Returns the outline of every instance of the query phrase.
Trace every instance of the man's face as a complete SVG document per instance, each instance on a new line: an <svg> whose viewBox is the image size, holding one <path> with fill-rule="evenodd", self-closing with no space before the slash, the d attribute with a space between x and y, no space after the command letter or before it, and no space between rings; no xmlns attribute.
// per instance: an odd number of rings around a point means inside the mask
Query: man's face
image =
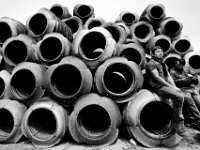
<svg viewBox="0 0 200 150"><path fill-rule="evenodd" d="M161 49L157 49L156 51L155 49L154 56L155 58L162 59L164 55L163 52L163 50Z"/></svg>
<svg viewBox="0 0 200 150"><path fill-rule="evenodd" d="M177 61L176 63L176 67L179 69L183 69L185 66L185 61Z"/></svg>

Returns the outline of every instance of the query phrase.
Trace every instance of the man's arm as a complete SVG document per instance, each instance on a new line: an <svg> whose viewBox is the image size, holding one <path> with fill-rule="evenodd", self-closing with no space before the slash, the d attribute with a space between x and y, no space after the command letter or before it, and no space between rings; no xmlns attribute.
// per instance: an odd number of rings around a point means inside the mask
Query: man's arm
<svg viewBox="0 0 200 150"><path fill-rule="evenodd" d="M178 78L176 74L176 72L172 71L170 73L172 78L174 81L176 86L181 88L182 87L190 86L192 82L192 78L188 77Z"/></svg>
<svg viewBox="0 0 200 150"><path fill-rule="evenodd" d="M172 85L176 86L174 79L172 77L168 71L168 80Z"/></svg>
<svg viewBox="0 0 200 150"><path fill-rule="evenodd" d="M192 82L191 78L185 78L181 79L176 79L175 82L178 87L190 86L192 83Z"/></svg>
<svg viewBox="0 0 200 150"><path fill-rule="evenodd" d="M151 73L155 79L156 80L163 85L164 85L169 87L174 86L166 81L166 80L159 76L158 70L157 69L153 69L151 72Z"/></svg>

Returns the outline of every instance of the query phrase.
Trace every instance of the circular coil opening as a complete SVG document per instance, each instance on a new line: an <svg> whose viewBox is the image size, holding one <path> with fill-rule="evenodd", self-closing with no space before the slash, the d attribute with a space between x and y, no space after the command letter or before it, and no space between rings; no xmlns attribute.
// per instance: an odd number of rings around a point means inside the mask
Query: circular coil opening
<svg viewBox="0 0 200 150"><path fill-rule="evenodd" d="M164 39L159 39L155 44L155 46L159 46L164 50L162 51L167 52L170 48L170 42L168 40Z"/></svg>
<svg viewBox="0 0 200 150"><path fill-rule="evenodd" d="M0 127L0 138L7 138L9 136L13 129L14 125L14 119L11 113L6 109L0 109L0 116L1 120Z"/></svg>
<svg viewBox="0 0 200 150"><path fill-rule="evenodd" d="M0 77L0 96L2 96L4 94L5 90L5 83L3 79L3 78Z"/></svg>
<svg viewBox="0 0 200 150"><path fill-rule="evenodd" d="M120 37L120 33L118 29L116 27L112 26L105 26L107 27L103 27L109 31L116 42L117 43L119 41Z"/></svg>
<svg viewBox="0 0 200 150"><path fill-rule="evenodd" d="M86 135L98 137L99 136L104 135L104 133L106 133L110 127L111 123L110 117L107 111L102 107L98 105L95 104L84 107L79 113L78 116L78 123L80 127L80 128Z"/></svg>
<svg viewBox="0 0 200 150"><path fill-rule="evenodd" d="M98 20L93 20L89 23L88 28L89 29L103 25L102 24L102 22Z"/></svg>
<svg viewBox="0 0 200 150"><path fill-rule="evenodd" d="M9 43L8 44L5 48L4 54L6 58L8 61L8 63L16 65L22 62L26 61L27 55L28 55L27 48L27 47L22 41L18 40L14 40Z"/></svg>
<svg viewBox="0 0 200 150"><path fill-rule="evenodd" d="M68 18L70 19L64 21L65 24L71 29L72 33L73 34L77 32L79 28L79 24L77 20L72 18Z"/></svg>
<svg viewBox="0 0 200 150"><path fill-rule="evenodd" d="M28 25L31 31L37 36L41 35L42 34L43 34L47 27L47 21L46 17L42 14L35 14L30 20Z"/></svg>
<svg viewBox="0 0 200 150"><path fill-rule="evenodd" d="M111 92L116 94L120 94L124 93L129 90L131 86L134 81L134 76L132 72L126 65L118 63L117 63L109 66L106 70L103 78L104 84L107 90Z"/></svg>
<svg viewBox="0 0 200 150"><path fill-rule="evenodd" d="M152 7L152 8L150 12L151 17L155 19L161 19L163 17L164 13L163 9L159 6L156 6Z"/></svg>
<svg viewBox="0 0 200 150"><path fill-rule="evenodd" d="M140 64L142 60L141 54L138 52L139 51L133 48L127 48L124 50L123 51L120 55L121 56L126 58L130 61L132 61L139 65L140 65Z"/></svg>
<svg viewBox="0 0 200 150"><path fill-rule="evenodd" d="M0 22L0 43L4 43L8 38L12 36L12 32L9 25L5 22Z"/></svg>
<svg viewBox="0 0 200 150"><path fill-rule="evenodd" d="M36 86L36 82L34 74L30 71L26 69L23 69L18 71L12 76L11 81L11 91L15 97L19 98L20 99L25 99L31 96L34 92Z"/></svg>
<svg viewBox="0 0 200 150"><path fill-rule="evenodd" d="M143 24L140 25L135 28L135 36L139 38L140 39L144 39L149 35L150 31L149 27L147 25Z"/></svg>
<svg viewBox="0 0 200 150"><path fill-rule="evenodd" d="M135 18L134 14L130 13L127 13L123 15L122 18L123 22L129 24L133 23L134 22L136 18Z"/></svg>
<svg viewBox="0 0 200 150"><path fill-rule="evenodd" d="M91 8L89 6L85 5L82 5L78 8L77 13L80 18L84 18L89 16L92 12L91 13Z"/></svg>
<svg viewBox="0 0 200 150"><path fill-rule="evenodd" d="M40 46L40 53L44 61L52 61L58 58L60 55L62 51L62 45L61 41L58 38L54 37L50 37L44 40L43 41Z"/></svg>
<svg viewBox="0 0 200 150"><path fill-rule="evenodd" d="M168 21L170 22L166 23L165 27L165 31L167 35L171 37L171 36L175 36L179 31L180 30L180 26L178 22L176 21Z"/></svg>
<svg viewBox="0 0 200 150"><path fill-rule="evenodd" d="M61 18L63 15L63 9L59 6L55 6L51 8L50 11L54 13L58 18Z"/></svg>
<svg viewBox="0 0 200 150"><path fill-rule="evenodd" d="M189 65L194 69L200 69L200 64L198 63L196 63L200 60L200 56L198 55L194 55L190 57L188 61Z"/></svg>
<svg viewBox="0 0 200 150"><path fill-rule="evenodd" d="M182 39L178 41L177 42L175 45L175 49L179 52L187 52L188 49L189 51L190 46L191 46L189 41L184 39Z"/></svg>
<svg viewBox="0 0 200 150"><path fill-rule="evenodd" d="M143 128L150 133L157 135L162 135L166 134L171 130L172 122L172 108L167 104L163 102L152 102L144 106L144 107L141 112L140 117L140 122Z"/></svg>
<svg viewBox="0 0 200 150"><path fill-rule="evenodd" d="M56 131L57 125L56 119L54 115L50 110L44 108L41 108L34 110L30 115L28 119L28 125L31 135L38 139L47 141L46 140L53 136Z"/></svg>
<svg viewBox="0 0 200 150"><path fill-rule="evenodd" d="M77 93L79 90L81 86L82 81L82 77L80 72L76 67L66 64L68 65L63 65L56 68L52 75L51 82L53 87L53 91L54 91L59 94L63 96L71 96Z"/></svg>
<svg viewBox="0 0 200 150"><path fill-rule="evenodd" d="M89 59L95 59L101 56L105 48L106 44L106 40L103 34L102 34L98 32L91 32L89 33L83 37L83 38L80 44L81 49L85 57Z"/></svg>

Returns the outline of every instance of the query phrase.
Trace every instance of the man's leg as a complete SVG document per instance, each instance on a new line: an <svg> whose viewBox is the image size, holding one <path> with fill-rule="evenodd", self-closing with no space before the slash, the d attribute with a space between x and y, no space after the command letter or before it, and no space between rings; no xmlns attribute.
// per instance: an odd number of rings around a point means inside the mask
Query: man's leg
<svg viewBox="0 0 200 150"><path fill-rule="evenodd" d="M199 111L200 111L200 97L199 93L195 90L191 93L193 100L194 98L194 101Z"/></svg>
<svg viewBox="0 0 200 150"><path fill-rule="evenodd" d="M200 113L193 99L192 100L192 96L190 92L186 92L188 93L185 93L184 102L185 107L187 108L191 116L195 119L200 120Z"/></svg>
<svg viewBox="0 0 200 150"><path fill-rule="evenodd" d="M172 99L173 107L173 118L175 122L179 123L183 123L184 119L182 112L182 110L184 99L183 93L181 93L172 89L168 87L164 86L165 87L160 88L155 91L156 94L162 98L165 99L171 98Z"/></svg>
<svg viewBox="0 0 200 150"><path fill-rule="evenodd" d="M200 131L200 113L193 99L192 100L192 96L190 92L186 92L185 94L187 95L184 97L184 106L182 107L186 107L185 108L190 115L190 117L185 120L185 124L190 127L191 127Z"/></svg>
<svg viewBox="0 0 200 150"><path fill-rule="evenodd" d="M179 92L168 87L165 86L163 87L156 90L155 89L155 93L159 96L164 99L168 99L168 98L172 99L173 107L173 115L174 127L179 135L181 136L185 136L185 132L186 130L184 126L184 118L182 113L182 109L184 100L184 94L181 92Z"/></svg>

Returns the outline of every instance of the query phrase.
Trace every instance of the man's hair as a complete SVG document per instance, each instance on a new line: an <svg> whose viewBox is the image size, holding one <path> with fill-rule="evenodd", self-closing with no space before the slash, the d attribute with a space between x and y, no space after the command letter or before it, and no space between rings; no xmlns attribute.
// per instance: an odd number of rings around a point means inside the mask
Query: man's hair
<svg viewBox="0 0 200 150"><path fill-rule="evenodd" d="M185 63L185 59L181 58L182 59L179 59L175 62L180 64L182 65L185 65L186 61Z"/></svg>
<svg viewBox="0 0 200 150"><path fill-rule="evenodd" d="M154 54L157 49L163 49L159 46L155 46L151 51L151 54Z"/></svg>

